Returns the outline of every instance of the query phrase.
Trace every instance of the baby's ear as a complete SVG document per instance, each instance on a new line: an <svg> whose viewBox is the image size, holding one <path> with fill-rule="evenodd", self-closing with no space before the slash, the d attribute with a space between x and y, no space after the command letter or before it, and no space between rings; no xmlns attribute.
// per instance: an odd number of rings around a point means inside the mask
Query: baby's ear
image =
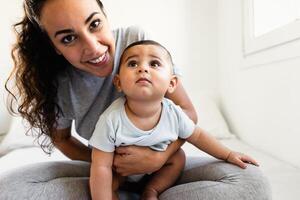
<svg viewBox="0 0 300 200"><path fill-rule="evenodd" d="M118 91L118 92L122 92L122 91L119 75L118 74L114 76L113 83Z"/></svg>
<svg viewBox="0 0 300 200"><path fill-rule="evenodd" d="M173 93L175 90L177 86L178 82L178 77L174 75L173 75L170 81L170 83L168 89L168 93Z"/></svg>

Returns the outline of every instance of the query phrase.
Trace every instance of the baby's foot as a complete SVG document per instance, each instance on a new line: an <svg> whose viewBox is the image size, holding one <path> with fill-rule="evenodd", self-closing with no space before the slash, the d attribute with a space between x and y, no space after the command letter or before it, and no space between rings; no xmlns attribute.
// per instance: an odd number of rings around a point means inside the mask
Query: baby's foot
<svg viewBox="0 0 300 200"><path fill-rule="evenodd" d="M142 200L158 200L158 193L155 189L149 188L147 190L146 188L142 194L141 199Z"/></svg>

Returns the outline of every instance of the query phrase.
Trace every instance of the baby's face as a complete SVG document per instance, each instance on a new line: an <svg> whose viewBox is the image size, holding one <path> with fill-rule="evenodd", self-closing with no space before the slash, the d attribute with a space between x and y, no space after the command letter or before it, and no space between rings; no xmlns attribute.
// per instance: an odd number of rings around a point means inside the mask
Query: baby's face
<svg viewBox="0 0 300 200"><path fill-rule="evenodd" d="M126 94L127 98L132 98L145 99L149 100L162 98L166 93L170 87L171 81L174 77L172 71L172 65L168 54L162 47L150 44L143 44L134 46L126 50L121 61L120 70L118 77L119 81L117 85L118 89L122 90Z"/></svg>

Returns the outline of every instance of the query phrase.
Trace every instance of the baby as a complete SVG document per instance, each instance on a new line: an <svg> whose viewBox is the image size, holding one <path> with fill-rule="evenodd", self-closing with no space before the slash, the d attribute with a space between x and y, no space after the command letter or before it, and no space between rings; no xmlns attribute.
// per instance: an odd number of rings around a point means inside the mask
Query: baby
<svg viewBox="0 0 300 200"><path fill-rule="evenodd" d="M93 199L118 199L117 192L118 187L124 182L125 178L130 181L137 181L144 175L126 177L122 177L113 171L112 167L115 147L131 145L148 146L152 149L158 151L164 151L171 142L177 140L178 137L184 139L197 147L201 150L219 159L225 160L242 168L246 167L245 162L252 163L258 165L256 161L247 155L232 151L220 143L199 127L195 125L181 109L180 107L164 97L167 92L172 93L176 88L178 79L173 73L173 64L171 56L167 49L157 42L149 40L145 40L136 42L128 46L124 51L120 60L119 74L114 78L114 83L117 89L126 95L114 101L100 117L89 143L93 147L92 154L91 174L90 181L91 193ZM152 173L149 181L144 188L141 198L144 199L155 200L164 191L173 185L179 176L185 164L185 157L183 151L179 150L166 162L164 166L157 171Z"/></svg>

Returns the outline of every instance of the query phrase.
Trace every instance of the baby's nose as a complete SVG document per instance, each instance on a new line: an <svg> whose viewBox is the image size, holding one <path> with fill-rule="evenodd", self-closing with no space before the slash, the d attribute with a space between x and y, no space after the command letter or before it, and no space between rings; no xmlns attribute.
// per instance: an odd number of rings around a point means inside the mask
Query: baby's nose
<svg viewBox="0 0 300 200"><path fill-rule="evenodd" d="M142 72L148 73L149 72L147 68L143 68L138 70L139 73L144 73Z"/></svg>

